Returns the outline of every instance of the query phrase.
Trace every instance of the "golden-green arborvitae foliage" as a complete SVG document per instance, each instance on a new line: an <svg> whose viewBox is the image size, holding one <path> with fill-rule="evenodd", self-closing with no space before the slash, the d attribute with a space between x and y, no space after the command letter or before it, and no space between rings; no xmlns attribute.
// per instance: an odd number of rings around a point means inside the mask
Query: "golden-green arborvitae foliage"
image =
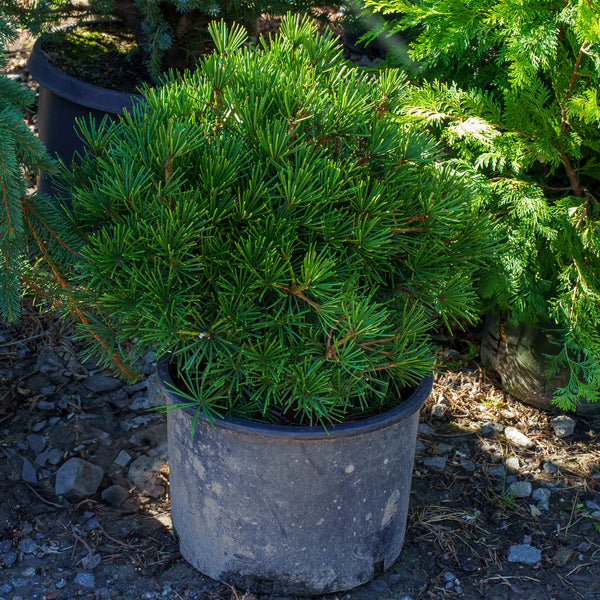
<svg viewBox="0 0 600 600"><path fill-rule="evenodd" d="M558 405L570 409L581 399L600 400L600 215L598 206L600 183L600 106L597 99L600 86L600 2L596 0L493 0L435 0L431 1L367 0L369 7L403 14L391 27L412 32L408 53L420 71L419 85L412 90L402 111L416 122L425 123L454 154L469 162L489 178L494 191L486 208L496 218L509 244L497 270L492 264L479 290L487 306L507 318L532 324L554 322L562 331L562 347L553 368L568 366L572 372L568 386L555 395Z"/></svg>
<svg viewBox="0 0 600 600"><path fill-rule="evenodd" d="M22 275L29 256L29 242L43 237L46 241L45 252L54 252L56 240L52 234L52 228L59 217L58 209L44 199L26 193L26 178L28 174L51 168L52 164L43 146L24 122L23 110L33 104L35 94L29 88L0 74L0 200L1 204L0 217L0 319L14 321L20 314L20 302L22 290ZM14 35L14 26L0 15L0 70L7 66L4 51L6 44Z"/></svg>
<svg viewBox="0 0 600 600"><path fill-rule="evenodd" d="M400 72L364 73L345 62L333 36L320 36L309 22L289 17L269 47L249 48L242 30L210 27L218 52L203 61L199 70L146 93L146 102L116 124L85 132L91 151L69 180L73 220L83 238L71 293L96 311L84 331L97 335L98 346L125 355L128 340L135 339L134 353L172 351L174 363L200 409L288 423L324 423L383 409L401 402L404 387L416 384L432 367L427 333L435 319L470 318L478 314L474 282L480 265L496 250L490 223L473 208L479 193L467 166L460 161L446 162L435 140L419 128L395 121L407 89Z"/></svg>

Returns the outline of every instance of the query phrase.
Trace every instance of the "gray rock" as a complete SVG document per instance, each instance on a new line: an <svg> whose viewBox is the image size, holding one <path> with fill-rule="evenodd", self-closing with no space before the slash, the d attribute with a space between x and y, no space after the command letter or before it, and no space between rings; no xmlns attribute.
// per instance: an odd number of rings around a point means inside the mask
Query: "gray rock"
<svg viewBox="0 0 600 600"><path fill-rule="evenodd" d="M527 449L534 447L534 442L524 434L514 427L510 426L505 428L504 433L507 439L517 445L523 447Z"/></svg>
<svg viewBox="0 0 600 600"><path fill-rule="evenodd" d="M158 457L141 456L131 463L128 473L128 478L139 488L151 497L159 497L164 493L165 489L162 479L159 477L159 473L164 466L165 462L162 458Z"/></svg>
<svg viewBox="0 0 600 600"><path fill-rule="evenodd" d="M421 454L425 452L427 448L427 447L423 441L417 438L415 448L415 453L417 454Z"/></svg>
<svg viewBox="0 0 600 600"><path fill-rule="evenodd" d="M514 496L519 498L523 498L531 496L532 491L532 484L527 481L517 481L509 486L507 493L510 496Z"/></svg>
<svg viewBox="0 0 600 600"><path fill-rule="evenodd" d="M2 564L6 567L9 568L13 566L16 562L17 560L17 555L15 552L11 551L2 555L1 559L0 560L0 564Z"/></svg>
<svg viewBox="0 0 600 600"><path fill-rule="evenodd" d="M423 464L429 468L434 469L445 470L447 459L446 457L439 456L437 457L431 457L423 459Z"/></svg>
<svg viewBox="0 0 600 600"><path fill-rule="evenodd" d="M146 396L146 404L145 408L154 408L164 406L167 402L163 390L163 386L160 382L155 372L146 380L146 384L147 391Z"/></svg>
<svg viewBox="0 0 600 600"><path fill-rule="evenodd" d="M22 478L25 482L32 483L37 483L38 480L35 467L28 459L24 459L22 469Z"/></svg>
<svg viewBox="0 0 600 600"><path fill-rule="evenodd" d="M64 452L58 449L54 448L49 450L46 459L49 464L55 465L59 463L62 459L64 455Z"/></svg>
<svg viewBox="0 0 600 600"><path fill-rule="evenodd" d="M544 463L543 464L543 469L544 473L550 474L554 474L558 473L560 469L559 468L558 466L550 462L546 462Z"/></svg>
<svg viewBox="0 0 600 600"><path fill-rule="evenodd" d="M449 454L453 451L454 447L450 444L443 443L439 443L434 445L432 449L432 453L439 456L440 455L445 455Z"/></svg>
<svg viewBox="0 0 600 600"><path fill-rule="evenodd" d="M561 415L551 420L551 424L557 437L562 438L567 437L573 434L576 424L576 420L566 415Z"/></svg>
<svg viewBox="0 0 600 600"><path fill-rule="evenodd" d="M35 459L35 463L41 467L45 466L47 462L54 465L58 464L63 456L63 452L57 449L50 448L38 454Z"/></svg>
<svg viewBox="0 0 600 600"><path fill-rule="evenodd" d="M82 560L82 565L84 569L92 570L96 567L101 563L101 556L98 554L90 554L85 556ZM94 586L89 586L92 587Z"/></svg>
<svg viewBox="0 0 600 600"><path fill-rule="evenodd" d="M0 553L4 553L8 552L12 550L12 542L9 540L4 540L0 541Z"/></svg>
<svg viewBox="0 0 600 600"><path fill-rule="evenodd" d="M124 450L121 450L120 452L113 462L118 466L123 468L127 466L132 459L131 455Z"/></svg>
<svg viewBox="0 0 600 600"><path fill-rule="evenodd" d="M163 447L167 442L167 434L166 421L162 420L160 422L143 428L131 435L130 440L131 444L135 446L158 448Z"/></svg>
<svg viewBox="0 0 600 600"><path fill-rule="evenodd" d="M56 495L63 496L74 499L82 498L93 494L97 491L103 476L104 472L102 468L87 461L77 458L71 458L60 467L56 474L55 491Z"/></svg>
<svg viewBox="0 0 600 600"><path fill-rule="evenodd" d="M56 410L56 403L52 401L44 400L40 400L35 404L36 410L37 410L45 412L52 412Z"/></svg>
<svg viewBox="0 0 600 600"><path fill-rule="evenodd" d="M592 501L588 500L584 502L584 505L589 509L595 511L599 511L600 509L600 505Z"/></svg>
<svg viewBox="0 0 600 600"><path fill-rule="evenodd" d="M47 443L47 439L43 436L38 434L31 434L27 436L27 441L31 449L36 455L41 453L45 448Z"/></svg>
<svg viewBox="0 0 600 600"><path fill-rule="evenodd" d="M429 425L426 423L419 423L418 428L418 432L422 434L429 435L431 435L430 436L435 434L435 430Z"/></svg>
<svg viewBox="0 0 600 600"><path fill-rule="evenodd" d="M90 391L96 393L102 393L114 391L123 385L122 381L113 377L101 374L95 374L89 376L83 381L83 385Z"/></svg>
<svg viewBox="0 0 600 600"><path fill-rule="evenodd" d="M83 587L94 588L96 584L94 575L92 573L84 572L78 572L74 579L74 583Z"/></svg>
<svg viewBox="0 0 600 600"><path fill-rule="evenodd" d="M516 545L510 546L507 555L507 560L510 562L514 562L531 565L538 563L541 559L541 551L538 549L528 544L520 544Z"/></svg>
<svg viewBox="0 0 600 600"><path fill-rule="evenodd" d="M493 477L502 479L505 476L506 472L504 465L498 464L494 464L488 468L488 473Z"/></svg>
<svg viewBox="0 0 600 600"><path fill-rule="evenodd" d="M102 500L111 505L117 507L122 505L126 499L128 495L128 491L122 486L117 484L109 487L104 490L101 495Z"/></svg>
<svg viewBox="0 0 600 600"><path fill-rule="evenodd" d="M469 460L461 460L459 463L461 468L467 472L470 473L475 471L476 469L476 465L473 461Z"/></svg>
<svg viewBox="0 0 600 600"><path fill-rule="evenodd" d="M481 434L486 435L490 435L496 431L500 432L503 430L503 426L501 424L492 422L486 422L481 425L480 430Z"/></svg>
<svg viewBox="0 0 600 600"><path fill-rule="evenodd" d="M27 378L24 382L24 386L32 392L36 394L40 394L43 388L51 385L51 379L46 375L38 373Z"/></svg>
<svg viewBox="0 0 600 600"><path fill-rule="evenodd" d="M54 351L52 347L47 346L41 349L35 364L35 370L39 370L43 373L47 373L51 371L55 371L63 367L63 363L59 356Z"/></svg>
<svg viewBox="0 0 600 600"><path fill-rule="evenodd" d="M538 503L537 508L541 510L549 510L549 499L551 495L551 491L545 488L536 488L532 494L532 499Z"/></svg>
<svg viewBox="0 0 600 600"><path fill-rule="evenodd" d="M566 565L571 558L574 552L572 549L566 547L562 547L553 555L552 562L557 566L562 567Z"/></svg>
<svg viewBox="0 0 600 600"><path fill-rule="evenodd" d="M23 537L19 542L18 549L25 554L31 554L35 552L38 548L38 544L34 540L29 537Z"/></svg>
<svg viewBox="0 0 600 600"><path fill-rule="evenodd" d="M84 528L87 531L92 531L95 529L99 528L100 524L99 520L98 519L94 514L93 516L89 518L87 522L85 523Z"/></svg>

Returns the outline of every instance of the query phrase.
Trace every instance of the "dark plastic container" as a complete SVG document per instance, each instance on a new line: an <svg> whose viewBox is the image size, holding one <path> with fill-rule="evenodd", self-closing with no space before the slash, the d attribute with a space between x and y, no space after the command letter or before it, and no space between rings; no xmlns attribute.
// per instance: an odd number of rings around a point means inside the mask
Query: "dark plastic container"
<svg viewBox="0 0 600 600"><path fill-rule="evenodd" d="M404 538L420 407L431 392L432 380L430 376L398 407L382 415L329 428L264 425L232 418L218 419L212 425L202 414L197 418L193 437L191 425L195 411L189 408L168 411L170 493L173 525L179 537L181 554L202 573L240 589L271 593L313 595L351 589L372 579L379 568L388 569L400 552ZM165 362L157 368L165 405L181 403L181 399L170 391L173 385Z"/></svg>
<svg viewBox="0 0 600 600"><path fill-rule="evenodd" d="M114 119L126 109L130 110L133 105L141 96L103 88L83 82L60 71L47 61L42 48L43 39L38 39L34 45L27 65L30 73L39 84L38 134L51 156L57 156L69 165L76 152L81 152L84 146L75 129L75 118L88 118L93 117L98 124L107 115ZM44 176L38 181L39 191L53 195L55 191L50 177Z"/></svg>

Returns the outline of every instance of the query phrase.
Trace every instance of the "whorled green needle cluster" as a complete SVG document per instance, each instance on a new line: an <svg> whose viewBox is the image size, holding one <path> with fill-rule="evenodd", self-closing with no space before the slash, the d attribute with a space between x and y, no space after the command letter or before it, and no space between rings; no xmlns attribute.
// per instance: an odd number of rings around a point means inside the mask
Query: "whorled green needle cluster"
<svg viewBox="0 0 600 600"><path fill-rule="evenodd" d="M287 423L324 424L386 409L401 402L406 387L413 386L433 368L427 334L436 319L470 318L477 315L474 281L480 264L497 249L488 218L477 213L477 189L468 168L459 161L445 161L435 140L417 127L397 122L407 85L399 71L364 72L346 63L332 35L319 35L309 21L288 17L269 47L252 48L245 45L246 34L240 28L210 27L218 50L194 74L172 78L165 87L146 91L146 102L116 124L84 131L91 150L67 182L74 224L82 239L79 256L67 269L73 276L71 291L88 310L87 331L120 356L133 358L148 351L171 352L171 364L200 410Z"/></svg>

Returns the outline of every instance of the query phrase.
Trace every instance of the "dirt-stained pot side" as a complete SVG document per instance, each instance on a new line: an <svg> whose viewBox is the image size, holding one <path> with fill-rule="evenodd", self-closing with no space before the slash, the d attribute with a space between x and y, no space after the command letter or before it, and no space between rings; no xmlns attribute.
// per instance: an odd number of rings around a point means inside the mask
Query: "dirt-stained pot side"
<svg viewBox="0 0 600 600"><path fill-rule="evenodd" d="M266 425L230 418L211 422L199 414L192 437L192 423L195 411L189 408L168 411L170 492L173 524L179 537L181 554L202 573L241 589L265 592L311 595L351 589L370 580L380 568L387 569L397 557L403 544L409 499L419 411L431 391L432 378L426 378L406 401L396 408L378 416L329 428ZM182 399L173 393L167 363L162 362L158 372L166 404L179 404Z"/></svg>

